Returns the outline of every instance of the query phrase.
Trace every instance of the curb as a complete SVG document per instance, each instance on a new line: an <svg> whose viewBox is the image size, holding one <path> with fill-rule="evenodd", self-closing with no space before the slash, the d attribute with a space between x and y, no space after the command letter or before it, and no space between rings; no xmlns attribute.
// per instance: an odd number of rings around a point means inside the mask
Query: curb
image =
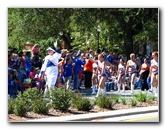
<svg viewBox="0 0 166 129"><path fill-rule="evenodd" d="M57 117L46 118L31 120L26 121L28 122L90 122L94 119L110 118L122 116L126 116L136 114L142 114L147 113L158 112L158 106L148 106L150 107L145 107L129 109L118 110L114 111L110 111L95 113L84 114L76 115L65 116Z"/></svg>

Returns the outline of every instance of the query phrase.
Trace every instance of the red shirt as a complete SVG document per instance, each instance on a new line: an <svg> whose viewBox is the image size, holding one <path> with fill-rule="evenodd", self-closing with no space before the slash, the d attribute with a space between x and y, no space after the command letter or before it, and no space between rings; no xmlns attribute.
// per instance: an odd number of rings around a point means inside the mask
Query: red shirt
<svg viewBox="0 0 166 129"><path fill-rule="evenodd" d="M93 63L90 59L86 59L86 62L84 66L84 71L88 71L93 72L93 65L92 67Z"/></svg>

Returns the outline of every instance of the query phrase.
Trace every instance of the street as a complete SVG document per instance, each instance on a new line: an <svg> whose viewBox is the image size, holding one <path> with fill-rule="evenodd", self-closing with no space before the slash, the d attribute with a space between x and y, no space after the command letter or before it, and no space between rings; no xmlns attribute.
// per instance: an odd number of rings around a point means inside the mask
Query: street
<svg viewBox="0 0 166 129"><path fill-rule="evenodd" d="M131 115L127 116L123 116L110 118L100 119L100 118L92 120L94 122L159 122L159 116L158 112L152 112L154 113L139 114Z"/></svg>

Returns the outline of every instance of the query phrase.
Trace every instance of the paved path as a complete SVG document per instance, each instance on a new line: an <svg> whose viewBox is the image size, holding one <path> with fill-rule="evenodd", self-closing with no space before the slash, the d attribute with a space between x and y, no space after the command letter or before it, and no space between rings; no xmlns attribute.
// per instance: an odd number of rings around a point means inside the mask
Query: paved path
<svg viewBox="0 0 166 129"><path fill-rule="evenodd" d="M134 94L132 94L131 95L130 90L125 90L125 92L124 93L120 92L119 93L116 91L107 91L106 94L108 96L114 95L118 95L122 97L132 97L136 94L141 93L139 92L146 93L149 95L153 95L154 94L148 91L141 91L140 89L136 89L135 91L134 89ZM97 95L93 95L91 94L92 90L91 88L86 88L88 89L81 89L80 92L84 97L87 97L91 99L95 99L95 96Z"/></svg>

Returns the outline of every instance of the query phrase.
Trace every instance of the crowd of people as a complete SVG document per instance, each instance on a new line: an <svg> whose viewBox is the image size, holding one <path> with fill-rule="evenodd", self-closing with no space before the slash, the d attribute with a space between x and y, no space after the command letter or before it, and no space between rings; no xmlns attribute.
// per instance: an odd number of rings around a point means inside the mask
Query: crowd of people
<svg viewBox="0 0 166 129"><path fill-rule="evenodd" d="M38 45L36 43L30 51L25 51L18 53L17 49L14 49L8 56L8 94L11 96L17 96L19 91L22 93L26 90L25 83L27 84L28 79L30 87L35 87L42 91L43 94L50 90L50 88L55 87L59 88L60 87L65 86L66 90L73 90L76 92L83 88L91 88L93 93L97 97L102 94L106 94L106 92L113 90L117 92L125 92L126 89L130 89L132 95L135 88L141 88L142 91L145 90L153 92L155 97L159 96L157 95L158 80L158 52L154 51L151 55L136 55L133 53L130 54L130 59L127 59L125 55L116 53L103 51L99 53L96 53L92 50L88 49L84 52L80 50L76 51L61 50L56 45L54 49L50 47L46 49L48 53L43 60L41 57L41 53Z"/></svg>

